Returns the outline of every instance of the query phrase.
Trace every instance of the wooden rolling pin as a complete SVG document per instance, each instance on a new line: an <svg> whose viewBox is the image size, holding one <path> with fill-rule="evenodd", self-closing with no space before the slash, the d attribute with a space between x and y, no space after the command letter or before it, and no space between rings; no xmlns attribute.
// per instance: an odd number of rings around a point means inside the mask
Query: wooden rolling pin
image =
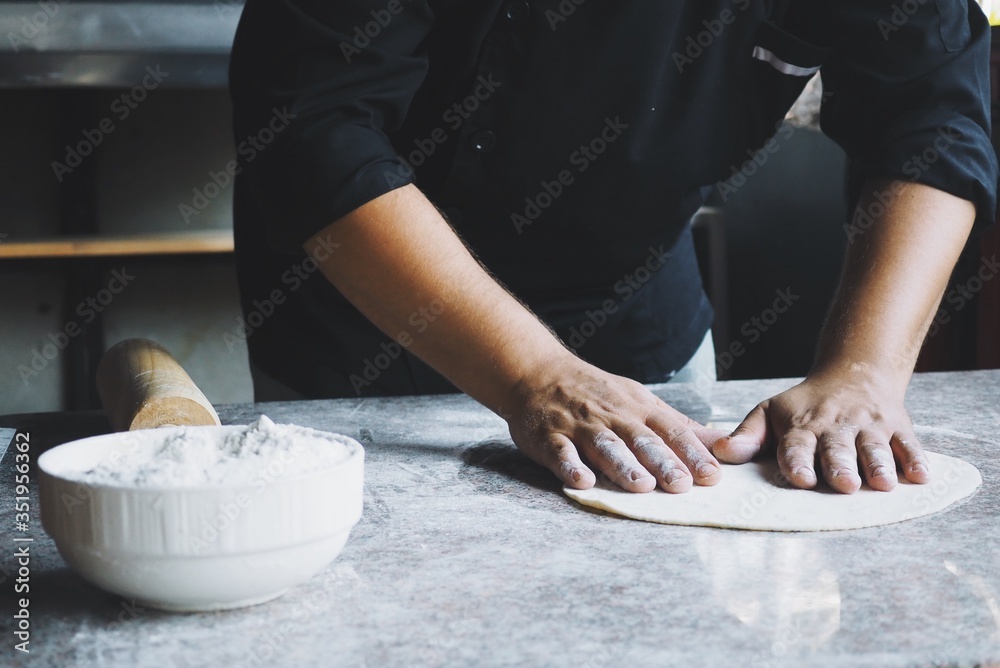
<svg viewBox="0 0 1000 668"><path fill-rule="evenodd" d="M165 426L200 425L219 425L220 421L215 409L189 376L164 347L152 341L144 339L128 339L117 344L106 352L98 365L96 382L99 395L113 429L119 431L153 428Z"/></svg>

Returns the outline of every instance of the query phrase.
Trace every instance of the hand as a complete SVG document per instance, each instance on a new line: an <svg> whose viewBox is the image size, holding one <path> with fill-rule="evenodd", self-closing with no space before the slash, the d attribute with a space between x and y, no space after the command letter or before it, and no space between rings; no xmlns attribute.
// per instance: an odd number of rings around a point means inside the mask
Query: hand
<svg viewBox="0 0 1000 668"><path fill-rule="evenodd" d="M721 462L738 464L748 462L767 445L777 445L777 457L781 472L795 487L810 489L817 485L815 462L819 461L824 478L835 491L848 494L854 493L862 485L861 472L871 489L890 491L897 485L897 462L908 482L923 483L928 481L928 464L903 403L903 392L862 374L829 374L809 379L755 407L732 434L716 442L711 449Z"/></svg>
<svg viewBox="0 0 1000 668"><path fill-rule="evenodd" d="M658 486L667 492L678 493L689 490L692 484L713 485L719 481L722 469L707 448L725 433L707 428L679 413L637 382L607 373L567 354L513 388L508 406L514 406L514 411L500 410L508 423L514 443L529 457L553 471L566 485L579 489L591 488L596 482L594 467L605 474L622 489L632 492L650 492Z"/></svg>

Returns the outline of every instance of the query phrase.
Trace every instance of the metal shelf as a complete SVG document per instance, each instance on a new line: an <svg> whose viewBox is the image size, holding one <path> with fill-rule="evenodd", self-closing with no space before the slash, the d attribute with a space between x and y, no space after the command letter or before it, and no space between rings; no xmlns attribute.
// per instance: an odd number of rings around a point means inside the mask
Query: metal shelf
<svg viewBox="0 0 1000 668"><path fill-rule="evenodd" d="M0 88L132 87L149 80L147 67L170 73L156 84L168 88L222 88L226 87L229 55L242 7L240 0L221 0L179 3L161 0L156 2L52 2L46 10L37 2L0 2L0 33L6 37L0 41Z"/></svg>

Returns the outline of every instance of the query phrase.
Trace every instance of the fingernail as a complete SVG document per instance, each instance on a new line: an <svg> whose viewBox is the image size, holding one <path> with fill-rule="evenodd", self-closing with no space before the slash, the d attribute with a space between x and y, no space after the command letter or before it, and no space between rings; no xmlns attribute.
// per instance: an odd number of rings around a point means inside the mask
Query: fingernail
<svg viewBox="0 0 1000 668"><path fill-rule="evenodd" d="M650 477L649 473L643 470L633 469L629 474L629 478L633 481L637 481L643 478Z"/></svg>
<svg viewBox="0 0 1000 668"><path fill-rule="evenodd" d="M676 469L666 473L664 477L668 485L679 481L685 478L686 474L682 471Z"/></svg>
<svg viewBox="0 0 1000 668"><path fill-rule="evenodd" d="M833 477L849 477L853 475L853 470L845 468L841 468L833 471L832 473Z"/></svg>
<svg viewBox="0 0 1000 668"><path fill-rule="evenodd" d="M807 480L815 480L816 476L813 470L807 467L799 467L793 471L793 475L800 478Z"/></svg>
<svg viewBox="0 0 1000 668"><path fill-rule="evenodd" d="M889 478L889 474L888 469L882 466L878 466L873 469L872 472L873 477Z"/></svg>
<svg viewBox="0 0 1000 668"><path fill-rule="evenodd" d="M915 473L928 473L927 468L922 462L918 462L910 465L910 470Z"/></svg>
<svg viewBox="0 0 1000 668"><path fill-rule="evenodd" d="M703 463L696 468L699 477L706 478L710 477L716 474L718 471L717 467L707 463Z"/></svg>
<svg viewBox="0 0 1000 668"><path fill-rule="evenodd" d="M564 475L577 482L583 477L583 471L577 467L568 462L561 462L561 469Z"/></svg>

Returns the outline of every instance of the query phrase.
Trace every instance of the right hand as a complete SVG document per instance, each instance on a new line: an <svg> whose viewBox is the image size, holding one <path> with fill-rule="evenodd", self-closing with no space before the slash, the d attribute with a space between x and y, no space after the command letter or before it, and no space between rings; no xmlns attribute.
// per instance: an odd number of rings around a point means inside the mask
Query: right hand
<svg viewBox="0 0 1000 668"><path fill-rule="evenodd" d="M639 493L650 492L658 486L667 492L678 493L688 491L693 484L709 486L718 483L722 470L708 447L728 432L705 427L672 408L638 382L605 372L567 353L527 378L523 379L513 388L501 414L507 420L514 443L530 458L550 469L568 487L587 490L596 483L595 468L624 490Z"/></svg>

